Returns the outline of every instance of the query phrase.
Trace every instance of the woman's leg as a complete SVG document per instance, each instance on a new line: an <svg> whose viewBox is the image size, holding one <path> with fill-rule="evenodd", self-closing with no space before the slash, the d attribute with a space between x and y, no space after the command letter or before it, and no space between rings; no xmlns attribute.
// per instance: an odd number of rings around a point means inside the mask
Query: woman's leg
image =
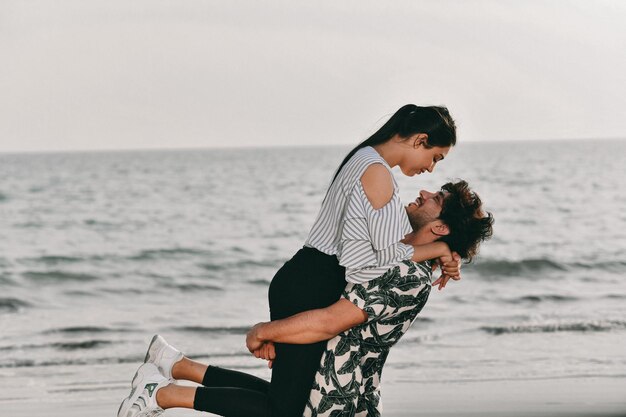
<svg viewBox="0 0 626 417"><path fill-rule="evenodd" d="M180 361L176 362L172 368L172 377L177 380L186 380L194 382L201 384L206 373L208 366L199 362L194 361L184 356Z"/></svg>
<svg viewBox="0 0 626 417"><path fill-rule="evenodd" d="M228 417L270 417L272 413L269 397L266 393L242 388L224 387L198 387L196 390L193 405L193 409Z"/></svg>
<svg viewBox="0 0 626 417"><path fill-rule="evenodd" d="M269 294L270 311L272 320L282 319L307 310L327 307L339 299L345 286L345 269L339 265L336 257L327 255L311 248L305 248L300 251L277 272L270 285ZM314 344L304 345L275 344L276 354L272 370L272 378L269 394L275 417L290 417L302 415L312 387L315 374L319 367L321 358L326 346L326 341Z"/></svg>
<svg viewBox="0 0 626 417"><path fill-rule="evenodd" d="M271 411L268 394L270 383L262 379L242 372L211 366L184 357L172 366L172 375L174 379L191 381L204 385L200 387L189 387L172 384L157 391L157 404L164 409L178 407L198 410L229 417L270 417Z"/></svg>
<svg viewBox="0 0 626 417"><path fill-rule="evenodd" d="M229 387L246 389L266 394L269 389L269 382L255 376L241 372L236 371L203 364L185 357L174 365L172 369L172 377L177 380L186 380L198 383L206 387Z"/></svg>
<svg viewBox="0 0 626 417"><path fill-rule="evenodd" d="M271 411L269 397L264 393L247 389L228 387L188 387L171 384L157 391L157 404L164 409L179 407L197 410L228 417L271 417Z"/></svg>
<svg viewBox="0 0 626 417"><path fill-rule="evenodd" d="M196 393L196 387L188 387L171 384L158 390L156 398L158 404L161 408L165 409L177 407L192 409L194 408L194 400Z"/></svg>

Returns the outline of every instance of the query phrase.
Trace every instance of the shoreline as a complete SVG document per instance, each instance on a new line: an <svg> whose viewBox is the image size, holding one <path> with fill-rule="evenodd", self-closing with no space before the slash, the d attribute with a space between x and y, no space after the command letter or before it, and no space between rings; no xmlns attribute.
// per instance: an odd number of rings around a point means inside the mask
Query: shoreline
<svg viewBox="0 0 626 417"><path fill-rule="evenodd" d="M626 417L626 378L587 377L583 378L495 381L481 381L425 384L407 381L386 381L382 384L383 414L386 417L432 416L437 417L516 417L529 416L562 417ZM127 386L104 386L99 389L91 387L82 391L78 389L63 393L50 389L48 395L20 399L16 396L0 401L3 417L29 417L42 414L52 417L77 417L87 415L91 417L110 417L116 412L119 402L127 393ZM172 417L212 416L212 414L182 409L169 409L162 415Z"/></svg>

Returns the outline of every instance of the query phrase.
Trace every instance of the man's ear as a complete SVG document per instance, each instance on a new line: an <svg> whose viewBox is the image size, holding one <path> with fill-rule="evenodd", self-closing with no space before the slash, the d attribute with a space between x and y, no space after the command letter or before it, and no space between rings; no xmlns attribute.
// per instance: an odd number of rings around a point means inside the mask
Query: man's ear
<svg viewBox="0 0 626 417"><path fill-rule="evenodd" d="M427 143L428 135L423 133L418 133L414 135L413 136L413 144L414 148L416 148Z"/></svg>
<svg viewBox="0 0 626 417"><path fill-rule="evenodd" d="M434 235L439 236L445 236L450 234L450 231L448 226L439 220L436 220L431 226L431 231Z"/></svg>

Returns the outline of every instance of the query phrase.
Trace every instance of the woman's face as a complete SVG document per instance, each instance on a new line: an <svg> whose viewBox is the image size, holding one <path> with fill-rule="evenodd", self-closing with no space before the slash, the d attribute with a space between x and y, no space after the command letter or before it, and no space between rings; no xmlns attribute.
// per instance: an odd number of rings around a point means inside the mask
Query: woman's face
<svg viewBox="0 0 626 417"><path fill-rule="evenodd" d="M444 147L435 146L429 149L425 145L426 141L424 134L416 139L411 138L405 141L407 145L402 159L399 164L400 169L405 175L410 176L418 175L427 171L432 173L437 163L444 159L450 150L450 146Z"/></svg>

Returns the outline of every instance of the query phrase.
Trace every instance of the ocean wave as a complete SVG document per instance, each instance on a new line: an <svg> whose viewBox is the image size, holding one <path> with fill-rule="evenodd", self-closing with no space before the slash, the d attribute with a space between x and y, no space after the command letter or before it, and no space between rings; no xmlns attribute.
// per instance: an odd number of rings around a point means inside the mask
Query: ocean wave
<svg viewBox="0 0 626 417"><path fill-rule="evenodd" d="M251 252L245 248L237 246L233 246L229 249L233 252L243 254L250 254Z"/></svg>
<svg viewBox="0 0 626 417"><path fill-rule="evenodd" d="M7 276L3 275L0 275L0 287L5 286L14 286L16 285L15 281Z"/></svg>
<svg viewBox="0 0 626 417"><path fill-rule="evenodd" d="M576 301L580 299L578 297L570 296L555 294L543 294L541 295L528 295L510 299L506 299L506 303L516 304L523 303L527 303L552 302L567 302Z"/></svg>
<svg viewBox="0 0 626 417"><path fill-rule="evenodd" d="M143 362L145 354L124 356L90 358L86 357L80 358L65 358L41 360L33 359L18 359L5 361L0 361L0 368L8 368L62 366L89 365L114 364L131 363L139 363ZM213 358L228 357L248 357L250 353L241 351L242 352L206 354L187 354L188 357L194 359L201 359L209 361ZM238 363L237 368L247 368ZM258 364L250 368L259 368Z"/></svg>
<svg viewBox="0 0 626 417"><path fill-rule="evenodd" d="M16 312L23 308L30 307L33 305L25 301L15 298L0 298L0 312Z"/></svg>
<svg viewBox="0 0 626 417"><path fill-rule="evenodd" d="M545 333L568 332L599 332L626 329L626 321L612 320L607 320L603 321L576 322L564 323L554 323L532 324L504 326L484 326L479 329L493 335L525 333Z"/></svg>
<svg viewBox="0 0 626 417"><path fill-rule="evenodd" d="M0 351L11 351L16 350L21 351L43 349L49 348L66 351L81 350L88 350L101 347L107 345L113 344L114 342L108 340L92 339L94 340L89 340L70 342L54 342L38 344L8 345L0 347Z"/></svg>
<svg viewBox="0 0 626 417"><path fill-rule="evenodd" d="M224 263L204 263L197 265L202 268L209 271L221 271L233 269L256 268L273 268L277 269L284 263L284 259L272 259L268 260L263 260L259 261L251 260L244 260L232 262Z"/></svg>
<svg viewBox="0 0 626 417"><path fill-rule="evenodd" d="M56 349L68 351L77 350L87 350L97 348L104 346L109 345L113 343L112 341L104 340L85 340L87 341L71 342L61 342L53 343L49 344L49 346Z"/></svg>
<svg viewBox="0 0 626 417"><path fill-rule="evenodd" d="M201 263L203 264L198 264L198 266L206 270L211 271L220 271L228 268L228 266L223 264L214 263L208 264L207 264ZM229 264L227 265L232 265L233 264Z"/></svg>
<svg viewBox="0 0 626 417"><path fill-rule="evenodd" d="M167 258L177 257L181 255L207 255L210 253L205 250L190 248L178 247L176 248L169 248L153 249L143 250L137 254L129 257L126 259L143 261L144 260L153 260L162 258L166 257Z"/></svg>
<svg viewBox="0 0 626 417"><path fill-rule="evenodd" d="M626 262L619 260L614 260L591 262L557 262L549 259L537 258L529 258L516 261L492 259L482 260L477 260L475 264L471 265L472 272L476 273L480 276L522 276L531 277L543 273L573 271L582 269L586 270L590 270L614 272L622 272L626 271Z"/></svg>
<svg viewBox="0 0 626 417"><path fill-rule="evenodd" d="M33 266L60 266L68 264L89 263L103 261L118 261L120 256L112 255L86 255L82 256L60 255L45 255L47 256L31 257L20 258L16 260L20 265Z"/></svg>
<svg viewBox="0 0 626 417"><path fill-rule="evenodd" d="M41 228L45 225L43 223L31 221L26 221L28 222L20 222L12 224L12 228L13 227L20 229L32 229Z"/></svg>
<svg viewBox="0 0 626 417"><path fill-rule="evenodd" d="M269 286L271 282L271 281L264 279L254 279L246 282L253 285L268 286Z"/></svg>
<svg viewBox="0 0 626 417"><path fill-rule="evenodd" d="M46 188L42 186L32 186L27 190L31 193L39 193L45 190L46 190Z"/></svg>
<svg viewBox="0 0 626 417"><path fill-rule="evenodd" d="M57 366L89 365L108 364L130 363L143 361L143 354L142 356L122 357L89 358L64 359L52 360L46 360L44 361L32 359L21 359L10 361L4 363L0 362L0 368L38 367Z"/></svg>
<svg viewBox="0 0 626 417"><path fill-rule="evenodd" d="M53 282L76 281L94 281L99 279L99 277L90 274L82 273L76 273L57 270L44 272L38 271L29 271L22 273L22 276L31 280L42 282Z"/></svg>
<svg viewBox="0 0 626 417"><path fill-rule="evenodd" d="M118 223L113 223L111 222L94 219L85 219L82 223L88 226L101 226L110 228L113 227L121 225Z"/></svg>
<svg viewBox="0 0 626 417"><path fill-rule="evenodd" d="M75 290L70 290L68 291L64 291L63 294L68 296L75 297L99 297L101 296L100 292Z"/></svg>
<svg viewBox="0 0 626 417"><path fill-rule="evenodd" d="M176 326L169 329L183 332L202 333L219 334L238 335L242 335L247 333L250 328L249 326L243 327L220 327L192 326Z"/></svg>
<svg viewBox="0 0 626 417"><path fill-rule="evenodd" d="M218 286L205 284L184 283L182 284L165 284L164 287L169 288L177 289L184 292L207 291L223 291L223 288Z"/></svg>
<svg viewBox="0 0 626 417"><path fill-rule="evenodd" d="M50 329L42 332L42 334L55 334L59 333L64 334L95 333L119 333L132 332L136 329L126 328L116 328L93 326L75 326L73 327L66 327Z"/></svg>
<svg viewBox="0 0 626 417"><path fill-rule="evenodd" d="M607 271L612 272L626 272L626 261L616 260L610 261L584 262L578 262L570 263L571 267L584 269L597 270Z"/></svg>
<svg viewBox="0 0 626 417"><path fill-rule="evenodd" d="M477 261L472 267L472 271L482 275L492 276L496 275L501 276L517 276L531 273L536 274L540 272L547 272L566 271L568 266L548 259L526 259L518 261L498 260L489 260Z"/></svg>
<svg viewBox="0 0 626 417"><path fill-rule="evenodd" d="M55 265L65 263L74 263L83 261L83 258L70 256L51 255L49 256L43 256L35 258L29 258L28 260L49 265Z"/></svg>
<svg viewBox="0 0 626 417"><path fill-rule="evenodd" d="M626 294L609 294L607 295L606 295L602 298L615 299L626 299Z"/></svg>

